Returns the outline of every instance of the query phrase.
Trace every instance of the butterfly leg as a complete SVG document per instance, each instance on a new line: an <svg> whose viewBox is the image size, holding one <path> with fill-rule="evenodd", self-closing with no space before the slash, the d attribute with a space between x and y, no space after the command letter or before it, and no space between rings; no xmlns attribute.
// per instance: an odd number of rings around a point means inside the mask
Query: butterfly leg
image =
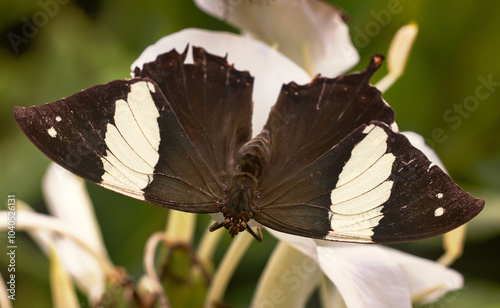
<svg viewBox="0 0 500 308"><path fill-rule="evenodd" d="M224 226L224 223L215 222L210 226L209 231L211 232L215 231L219 229Z"/></svg>
<svg viewBox="0 0 500 308"><path fill-rule="evenodd" d="M258 226L256 230L257 230L257 233L254 232L248 224L246 226L246 230L259 242L263 241L262 240L262 235L261 226Z"/></svg>
<svg viewBox="0 0 500 308"><path fill-rule="evenodd" d="M247 221L242 221L240 224L239 229L234 229L238 231L237 232L232 233L232 237L238 233L244 230L246 230L259 242L263 241L262 240L262 235L261 226L257 226L257 233L254 232L251 228L246 222ZM223 222L215 222L210 226L209 231L213 232L223 227L229 228L225 226L230 224L230 219L226 218Z"/></svg>

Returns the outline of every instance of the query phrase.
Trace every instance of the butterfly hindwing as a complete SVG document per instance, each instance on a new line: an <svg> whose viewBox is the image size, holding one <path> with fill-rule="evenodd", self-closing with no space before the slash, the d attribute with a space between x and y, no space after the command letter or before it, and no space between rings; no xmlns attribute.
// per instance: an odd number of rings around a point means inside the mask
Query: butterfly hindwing
<svg viewBox="0 0 500 308"><path fill-rule="evenodd" d="M261 190L263 194L277 188L283 180L294 174L299 168L312 162L321 154L326 152L359 126L375 120L394 125L394 113L390 106L383 100L379 91L368 84L368 80L381 63L381 58L374 58L369 67L363 72L340 76L334 79L317 77L309 84L300 86L293 83L283 86L276 104L272 109L264 129L270 132L272 158L261 179Z"/></svg>
<svg viewBox="0 0 500 308"><path fill-rule="evenodd" d="M175 50L161 55L153 62L144 64L142 68L135 68L134 75L153 79L157 82L190 139L196 147L213 173L219 173L226 180L232 169L234 156L241 146L251 138L252 99L253 79L248 72L241 72L236 70L223 58L209 54L204 49L192 47L193 64L186 64L187 50L179 55Z"/></svg>

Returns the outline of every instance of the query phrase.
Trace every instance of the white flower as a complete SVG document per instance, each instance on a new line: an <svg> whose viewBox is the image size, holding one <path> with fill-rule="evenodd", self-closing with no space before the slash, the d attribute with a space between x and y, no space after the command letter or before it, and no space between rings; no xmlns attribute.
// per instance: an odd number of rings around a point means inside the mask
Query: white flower
<svg viewBox="0 0 500 308"><path fill-rule="evenodd" d="M344 23L342 11L323 1L290 0L257 1L235 0L230 1L224 0L194 0L201 9L218 18L223 19L232 25L240 29L243 33L277 47L281 52L307 71L311 75L322 74L329 77L335 76L356 64L360 57L351 43L347 25Z"/></svg>
<svg viewBox="0 0 500 308"><path fill-rule="evenodd" d="M66 276L68 272L78 286L89 298L92 303L98 302L105 291L105 282L114 272L114 267L107 255L93 211L92 205L84 185L84 181L55 164L51 164L43 181L43 190L51 216L37 213L19 200L17 208L18 212L16 229L28 231L41 248L50 257L52 270L51 277L54 300L64 307L64 301L73 301L72 296L66 293L73 288ZM66 307L73 307L74 303L66 302ZM0 224L0 228L6 228L5 224ZM7 222L6 218L1 222ZM1 215L7 214L2 211Z"/></svg>
<svg viewBox="0 0 500 308"><path fill-rule="evenodd" d="M304 294L293 289L293 283L298 283L320 274L325 275L334 286L325 297L332 301L337 291L341 297L334 300L343 303L348 307L411 307L412 301L421 303L434 301L450 290L461 288L463 283L461 274L435 262L407 254L394 249L379 245L338 243L321 241L294 236L270 230L273 235L296 249L288 249L278 246L274 262L270 261L265 270L253 299L253 306L257 307L262 303L269 301L274 297L273 290L280 290L284 292L282 297L287 299L279 303L274 302L274 307L289 307L289 303L305 300L310 294ZM295 267L297 274L292 278L288 277L286 271L290 272ZM299 259L297 264L287 263ZM275 264L281 264L282 268L277 268ZM280 253L283 249L287 253Z"/></svg>
<svg viewBox="0 0 500 308"><path fill-rule="evenodd" d="M101 233L93 211L93 207L85 187L84 181L54 163L49 166L43 182L43 190L49 211L54 216L70 224L81 240L87 244L103 260L111 264L101 237ZM54 249L63 266L72 276L80 288L94 300L98 299L103 295L105 284L105 274L98 261L77 243L70 239L62 237L49 239L38 232L39 243L44 246L54 243Z"/></svg>

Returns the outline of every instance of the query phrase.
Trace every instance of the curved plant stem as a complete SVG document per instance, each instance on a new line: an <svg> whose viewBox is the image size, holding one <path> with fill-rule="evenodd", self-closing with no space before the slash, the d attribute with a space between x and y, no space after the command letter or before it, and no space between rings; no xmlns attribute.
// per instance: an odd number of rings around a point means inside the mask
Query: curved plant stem
<svg viewBox="0 0 500 308"><path fill-rule="evenodd" d="M53 245L49 246L50 252L50 275L51 287L52 295L53 307L60 308L75 308L79 307L77 296L70 277L64 268L60 261L56 251Z"/></svg>
<svg viewBox="0 0 500 308"><path fill-rule="evenodd" d="M155 256L156 250L160 243L166 241L166 237L164 232L156 232L149 237L146 243L145 248L143 263L146 274L150 279L153 284L155 294L157 295L160 307L165 308L170 307L169 301L164 291L163 287L159 278L156 272L155 261Z"/></svg>
<svg viewBox="0 0 500 308"><path fill-rule="evenodd" d="M8 289L6 285L2 275L0 275L0 307L7 308L12 308L11 301L8 297L7 289Z"/></svg>
<svg viewBox="0 0 500 308"><path fill-rule="evenodd" d="M196 214L188 213L174 210L170 210L167 220L166 231L166 235L170 241L175 242L192 243L194 233L196 224Z"/></svg>
<svg viewBox="0 0 500 308"><path fill-rule="evenodd" d="M211 284L209 287L205 301L204 307L213 307L214 302L215 303L221 302L229 281L233 274L236 267L239 263L244 254L254 239L248 232L242 232L236 236L218 267Z"/></svg>
<svg viewBox="0 0 500 308"><path fill-rule="evenodd" d="M206 230L203 235L198 246L197 253L198 258L204 266L207 266L212 260L215 251L224 233L222 229L214 232L209 231L209 228L212 223L211 221L210 223L205 230Z"/></svg>

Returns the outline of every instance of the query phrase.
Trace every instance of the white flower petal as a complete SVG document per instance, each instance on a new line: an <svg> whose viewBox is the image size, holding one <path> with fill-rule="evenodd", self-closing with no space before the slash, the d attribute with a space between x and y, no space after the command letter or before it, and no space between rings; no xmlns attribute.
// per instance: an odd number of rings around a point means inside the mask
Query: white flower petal
<svg viewBox="0 0 500 308"><path fill-rule="evenodd" d="M276 307L297 308L304 307L311 294L321 278L321 273L315 260L311 259L284 242L280 242L274 250L258 283L257 288L253 297L251 307Z"/></svg>
<svg viewBox="0 0 500 308"><path fill-rule="evenodd" d="M384 246L374 245L328 242L295 236L267 229L271 234L281 240L286 242L313 260L317 261L323 273L335 284L348 307L411 307L411 301L430 302L436 300L448 291L460 288L463 282L460 274L435 262L404 253Z"/></svg>
<svg viewBox="0 0 500 308"><path fill-rule="evenodd" d="M375 86L382 92L384 92L392 86L403 73L414 41L418 32L418 27L415 23L411 23L400 28L395 35L391 43L387 56L388 74L381 79Z"/></svg>
<svg viewBox="0 0 500 308"><path fill-rule="evenodd" d="M277 0L271 1L250 1L238 0L234 1L220 0L195 0L196 4L202 9L208 13L227 22L259 39L272 45L276 44L281 52L288 56L312 75L320 73L329 77L334 77L350 68L359 61L359 56L350 39L348 28L342 19L342 12L326 2L320 1Z"/></svg>
<svg viewBox="0 0 500 308"><path fill-rule="evenodd" d="M60 308L67 308L80 307L78 301L77 296L70 278L64 267L60 261L58 254L53 247L50 251L50 275L51 287L52 295L53 307Z"/></svg>
<svg viewBox="0 0 500 308"><path fill-rule="evenodd" d="M77 283L79 288L85 292L89 297L93 301L99 300L104 290L105 274L103 265L107 267L111 266L110 260L99 252L94 250L92 255L80 245L84 242L88 249L95 249L87 244L87 238L83 236L81 230L74 229L71 223L60 218L37 213L29 206L22 201L18 201L18 209L21 219L21 225L18 220L17 228L27 229L29 234L40 247L43 252L48 256L53 249L58 255L57 258L64 267L66 271L70 273ZM57 236L56 233L67 236L67 238ZM98 262L96 257L101 258Z"/></svg>
<svg viewBox="0 0 500 308"><path fill-rule="evenodd" d="M391 259L381 246L373 245L327 242L286 234L267 229L270 233L281 240L286 242L304 254L317 261L323 273L334 283L348 307L411 307L410 293L398 264Z"/></svg>
<svg viewBox="0 0 500 308"><path fill-rule="evenodd" d="M49 167L43 180L43 190L47 205L51 214L71 224L76 232L80 233L81 238L91 247L105 256L107 256L106 250L103 243L100 230L94 214L93 207L85 187L84 180L76 176L54 163L52 163Z"/></svg>
<svg viewBox="0 0 500 308"><path fill-rule="evenodd" d="M286 57L263 43L254 39L225 32L217 32L198 29L186 29L167 36L161 39L153 45L148 47L132 65L132 71L137 67L141 68L144 63L155 61L156 57L175 48L179 52L184 51L187 45L202 47L210 53L223 57L227 55L229 63L234 64L236 69L249 72L254 78L253 100L254 104L252 127L254 136L260 133L266 121L271 108L275 103L283 83L294 81L300 84L309 82L311 78L308 74ZM188 56L187 63L192 62Z"/></svg>
<svg viewBox="0 0 500 308"><path fill-rule="evenodd" d="M398 264L401 269L411 293L414 303L426 303L434 301L441 297L447 292L451 290L457 290L463 286L463 278L461 274L452 269L446 267L435 262L404 253L397 250L385 247L386 250L391 252L390 256Z"/></svg>
<svg viewBox="0 0 500 308"><path fill-rule="evenodd" d="M85 188L84 181L54 163L49 166L43 182L43 188L49 211L55 216L72 226L74 232L78 234L79 238L83 241L104 259L110 263L93 210L92 204ZM47 237L47 232L39 231L33 233L41 246L53 245L63 266L72 276L80 288L93 300L98 300L104 291L105 285L105 274L94 256L70 239L62 238Z"/></svg>
<svg viewBox="0 0 500 308"><path fill-rule="evenodd" d="M290 245L305 255L313 259L317 260L316 246L317 246L315 240L308 238L293 235L281 232L276 231L269 228L266 230L275 237L282 241L283 241Z"/></svg>
<svg viewBox="0 0 500 308"><path fill-rule="evenodd" d="M56 251L58 255L59 262L63 264L65 270L71 274L80 288L87 294L92 301L99 300L104 290L104 281L106 274L112 272L112 265L108 258L104 257L87 244L86 239L81 237L81 233L74 229L72 224L59 218L34 212L31 208L18 200L17 222L16 229L20 231L27 231L46 254L50 254L50 247ZM0 211L0 218L5 217L4 224L0 220L0 229L7 229L7 211Z"/></svg>
<svg viewBox="0 0 500 308"><path fill-rule="evenodd" d="M403 275L398 265L382 247L378 246L361 244L335 243L335 245L330 245L326 246L318 245L317 250L319 264L325 274L337 287L345 302L347 307L392 307L396 308L405 307L411 307L411 303L409 291Z"/></svg>
<svg viewBox="0 0 500 308"><path fill-rule="evenodd" d="M89 253L83 249L77 244L70 239L60 238L55 241L54 249L56 250L61 263L66 271L71 274L80 289L84 291L87 296L94 302L99 300L103 294L105 289L105 283L106 277L98 261Z"/></svg>

